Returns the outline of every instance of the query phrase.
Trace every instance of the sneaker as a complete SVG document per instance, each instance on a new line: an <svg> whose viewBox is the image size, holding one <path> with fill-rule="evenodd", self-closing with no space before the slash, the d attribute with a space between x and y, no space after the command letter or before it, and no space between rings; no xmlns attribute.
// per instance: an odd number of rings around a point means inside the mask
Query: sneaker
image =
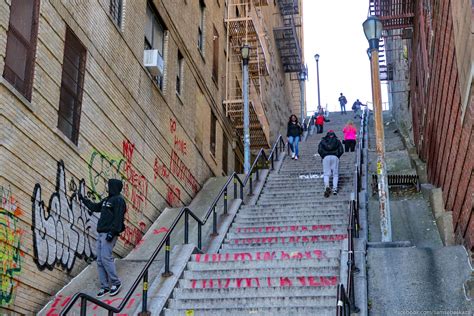
<svg viewBox="0 0 474 316"><path fill-rule="evenodd" d="M110 290L110 296L114 296L118 294L121 288L122 284L121 283L118 285L113 285Z"/></svg>
<svg viewBox="0 0 474 316"><path fill-rule="evenodd" d="M101 288L97 294L96 296L99 298L104 296L111 291L110 290L109 288Z"/></svg>
<svg viewBox="0 0 474 316"><path fill-rule="evenodd" d="M334 188L332 192L333 192L333 195L337 195L338 193L338 189L336 188Z"/></svg>
<svg viewBox="0 0 474 316"><path fill-rule="evenodd" d="M299 159L297 155L296 154L294 159L297 160Z"/></svg>
<svg viewBox="0 0 474 316"><path fill-rule="evenodd" d="M328 198L330 195L331 191L330 187L326 187L324 194L324 197Z"/></svg>
<svg viewBox="0 0 474 316"><path fill-rule="evenodd" d="M291 156L292 159L295 159L295 155L296 157L295 153L292 153Z"/></svg>

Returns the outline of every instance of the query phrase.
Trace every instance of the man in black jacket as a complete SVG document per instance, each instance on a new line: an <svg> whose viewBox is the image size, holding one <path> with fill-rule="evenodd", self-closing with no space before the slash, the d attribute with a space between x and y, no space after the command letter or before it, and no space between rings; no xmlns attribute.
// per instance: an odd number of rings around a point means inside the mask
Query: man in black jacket
<svg viewBox="0 0 474 316"><path fill-rule="evenodd" d="M79 197L82 203L90 210L94 212L100 212L100 217L97 224L98 239L97 240L97 266L101 288L96 297L101 297L108 293L112 296L116 295L120 290L122 284L117 274L112 252L119 235L124 229L124 216L126 209L126 203L121 193L123 186L122 181L117 179L108 179L108 197L97 203L95 203L82 196Z"/></svg>
<svg viewBox="0 0 474 316"><path fill-rule="evenodd" d="M333 189L332 191L335 196L338 192L338 171L339 159L342 155L344 151L342 144L339 140L335 134L333 130L329 130L326 136L322 138L321 142L319 143L318 150L319 154L323 160L324 181L325 189L324 196L329 197L331 190L329 186L329 178L332 172L333 178Z"/></svg>

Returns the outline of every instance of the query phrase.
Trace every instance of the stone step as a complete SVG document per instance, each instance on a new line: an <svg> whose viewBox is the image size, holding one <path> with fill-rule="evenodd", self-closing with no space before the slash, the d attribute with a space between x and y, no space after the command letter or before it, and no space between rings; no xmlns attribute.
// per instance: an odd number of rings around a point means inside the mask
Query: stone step
<svg viewBox="0 0 474 316"><path fill-rule="evenodd" d="M211 279L180 279L178 283L179 288L198 289L218 289L239 288L248 289L246 288L291 287L316 287L337 286L339 279L336 274L331 273L325 275L321 274L315 275L301 275L293 276L287 275L250 277L250 276L231 278L232 277L219 278L215 277Z"/></svg>
<svg viewBox="0 0 474 316"><path fill-rule="evenodd" d="M349 207L349 200L338 199L337 196L332 196L334 197L330 199L321 197L321 199L305 201L287 201L289 200L283 202L279 201L271 203L270 200L264 203L260 203L260 202L256 205L251 207L262 208L276 208L293 207L291 208L306 207L304 206L315 208L331 205L336 206L345 206ZM244 208L247 206L243 206Z"/></svg>
<svg viewBox="0 0 474 316"><path fill-rule="evenodd" d="M348 217L347 213L346 215L341 214L339 215L322 215L311 217L295 217L295 216L271 220L267 219L249 218L245 218L241 219L237 218L233 221L235 225L244 226L263 226L261 225L270 226L299 225L313 225L324 224L329 221L333 224L338 224L340 225L347 224Z"/></svg>
<svg viewBox="0 0 474 316"><path fill-rule="evenodd" d="M192 255L191 262L228 262L257 261L280 260L284 261L296 259L296 260L305 259L339 258L340 254L340 250L323 250L315 248L312 248L308 250L299 250L285 251L281 250L273 251L252 251L244 252L224 253L202 254L196 254Z"/></svg>
<svg viewBox="0 0 474 316"><path fill-rule="evenodd" d="M344 233L336 234L325 234L323 233L319 234L316 232L302 232L298 234L292 233L282 236L274 235L274 233L270 234L266 234L263 236L253 237L233 238L227 237L224 242L230 244L237 245L272 244L303 243L309 243L328 242L344 240L348 236Z"/></svg>
<svg viewBox="0 0 474 316"><path fill-rule="evenodd" d="M310 217L314 217L320 215L328 215L347 214L348 210L344 208L334 209L326 210L328 209L316 208L312 209L308 208L306 209L298 209L288 210L287 212L283 211L261 210L251 211L253 210L244 210L238 213L238 219L251 218L257 218L261 219L268 218L269 220L290 218L294 216L303 217L301 216Z"/></svg>
<svg viewBox="0 0 474 316"><path fill-rule="evenodd" d="M177 308L181 309L210 308L230 308L238 306L245 306L246 308L271 307L284 307L297 305L300 306L317 307L322 306L327 307L334 306L336 301L336 295L331 296L303 297L292 296L283 298L281 297L270 297L262 298L258 297L254 298L231 298L229 299L225 298L200 300L188 299L170 299L168 305L169 309Z"/></svg>
<svg viewBox="0 0 474 316"><path fill-rule="evenodd" d="M239 288L219 288L215 289L201 288L198 289L180 288L175 289L173 293L173 298L178 299L211 299L216 298L216 299L225 297L228 298L240 298L273 297L288 297L292 296L303 297L332 296L337 290L337 286L308 286L294 287L281 287L277 286L269 287Z"/></svg>
<svg viewBox="0 0 474 316"><path fill-rule="evenodd" d="M220 273L231 270L253 269L255 270L270 269L278 269L299 268L322 267L339 267L339 259L335 258L307 259L303 257L301 259L287 260L271 260L249 261L235 261L213 262L198 262L192 261L188 262L187 267L188 271L211 271L215 273L221 272Z"/></svg>
<svg viewBox="0 0 474 316"><path fill-rule="evenodd" d="M290 235L292 236L296 235L301 236L309 236L314 234L318 235L326 235L333 234L331 235L340 234L344 234L348 228L341 225L339 229L332 229L321 231L305 231L301 230L297 231L279 231L281 232L276 231L250 232L241 233L231 232L227 232L227 238L230 239L254 238L262 237L267 235L265 234L270 234L279 238L282 237L286 237Z"/></svg>
<svg viewBox="0 0 474 316"><path fill-rule="evenodd" d="M250 308L240 307L216 309L204 309L194 308L192 316L223 316L221 315L230 316L253 315L266 316L272 316L276 315L281 316L292 316L296 315L301 316L333 316L335 313L335 306L320 307L292 306L290 307L254 307ZM164 316L185 316L189 309L173 309L175 310L164 309Z"/></svg>
<svg viewBox="0 0 474 316"><path fill-rule="evenodd" d="M267 226L246 226L234 225L229 229L229 233L242 234L249 235L247 234L262 233L272 233L289 232L312 231L324 231L339 230L343 230L347 229L347 224L324 224L310 225L306 224L304 225L289 225L273 226L275 225Z"/></svg>
<svg viewBox="0 0 474 316"><path fill-rule="evenodd" d="M323 194L325 190L325 187L321 186L318 192L313 193L305 195L300 195L288 196L285 194L273 194L267 193L260 196L257 203L261 203L264 204L270 201L275 203L280 202L306 203L309 202L314 203L318 203L322 200L326 200ZM345 201L349 201L351 197L352 190L338 188L338 194L333 197L338 199L336 200Z"/></svg>
<svg viewBox="0 0 474 316"><path fill-rule="evenodd" d="M322 249L341 249L342 241L321 241L317 243L313 242L305 243L301 242L295 243L262 243L244 244L226 243L222 244L221 248L221 252L239 252L261 250L266 250L270 251L277 250L292 250L296 248L301 249L311 249L316 247Z"/></svg>
<svg viewBox="0 0 474 316"><path fill-rule="evenodd" d="M348 205L333 205L329 204L327 205L321 205L317 206L311 205L305 206L307 205L300 205L297 207L290 206L288 207L269 207L267 208L259 207L259 205L247 207L246 208L242 207L239 211L239 214L254 213L260 214L265 212L279 214L293 214L301 212L306 212L329 211L340 211L345 210L347 213L349 209Z"/></svg>

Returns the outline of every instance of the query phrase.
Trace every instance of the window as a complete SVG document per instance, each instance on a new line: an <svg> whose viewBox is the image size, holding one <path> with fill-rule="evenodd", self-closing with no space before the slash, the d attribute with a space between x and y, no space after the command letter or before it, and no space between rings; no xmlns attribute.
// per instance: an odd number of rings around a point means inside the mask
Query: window
<svg viewBox="0 0 474 316"><path fill-rule="evenodd" d="M202 54L204 51L204 20L205 8L205 4L203 0L201 0L199 1L200 11L200 20L198 28L198 47Z"/></svg>
<svg viewBox="0 0 474 316"><path fill-rule="evenodd" d="M184 62L184 58L181 53L182 52L178 51L177 67L176 84L176 92L180 95L182 95L183 85L183 80L182 82L183 74Z"/></svg>
<svg viewBox="0 0 474 316"><path fill-rule="evenodd" d="M147 9L145 31L145 41L144 45L146 50L158 50L159 57L162 60L164 60L165 32L164 24L161 21L153 5L149 1L147 4ZM163 73L156 78L158 86L162 91L164 79ZM163 62L163 68L164 66L164 61Z"/></svg>
<svg viewBox="0 0 474 316"><path fill-rule="evenodd" d="M211 111L211 115L210 134L210 149L211 153L215 158L216 150L216 131L217 123L216 125L217 119L214 113L212 112Z"/></svg>
<svg viewBox="0 0 474 316"><path fill-rule="evenodd" d="M109 11L110 14L113 20L118 27L120 30L122 26L123 1L124 0L110 0Z"/></svg>
<svg viewBox="0 0 474 316"><path fill-rule="evenodd" d="M214 26L213 46L213 58L212 71L212 75L213 79L217 82L218 80L218 76L219 56L219 35L215 27Z"/></svg>
<svg viewBox="0 0 474 316"><path fill-rule="evenodd" d="M229 173L228 172L228 141L224 131L223 135L223 139L222 158L222 168L225 174Z"/></svg>
<svg viewBox="0 0 474 316"><path fill-rule="evenodd" d="M32 0L28 1L18 0L12 0L10 8L10 17L8 30L4 71L3 75L6 80L29 101L31 101L31 97L33 81L37 34L38 30L39 0Z"/></svg>
<svg viewBox="0 0 474 316"><path fill-rule="evenodd" d="M79 131L81 110L83 90L86 56L86 49L68 26L66 31L66 35L63 62L58 119L58 127L73 143L77 144Z"/></svg>

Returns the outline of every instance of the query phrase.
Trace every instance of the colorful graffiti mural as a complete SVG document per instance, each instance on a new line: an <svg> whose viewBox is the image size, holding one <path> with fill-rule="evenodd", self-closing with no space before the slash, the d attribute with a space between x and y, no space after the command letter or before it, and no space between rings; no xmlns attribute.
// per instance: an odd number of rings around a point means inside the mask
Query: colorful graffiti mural
<svg viewBox="0 0 474 316"><path fill-rule="evenodd" d="M15 278L21 271L21 266L22 254L20 248L23 232L18 226L18 220L22 212L11 192L10 188L0 186L0 306L5 306L13 303L14 290L18 283Z"/></svg>
<svg viewBox="0 0 474 316"><path fill-rule="evenodd" d="M96 229L98 217L95 215L79 201L77 192L86 195L86 188L84 179L79 181L78 190L69 197L66 191L66 178L64 162L59 160L57 167L56 190L51 196L49 200L49 206L46 208L42 198L42 189L39 183L35 185L32 198L33 229L34 259L40 269L47 268L51 270L57 264L68 270L72 269L74 265L76 257L87 259L93 259L96 257L95 252L95 241L97 237Z"/></svg>

